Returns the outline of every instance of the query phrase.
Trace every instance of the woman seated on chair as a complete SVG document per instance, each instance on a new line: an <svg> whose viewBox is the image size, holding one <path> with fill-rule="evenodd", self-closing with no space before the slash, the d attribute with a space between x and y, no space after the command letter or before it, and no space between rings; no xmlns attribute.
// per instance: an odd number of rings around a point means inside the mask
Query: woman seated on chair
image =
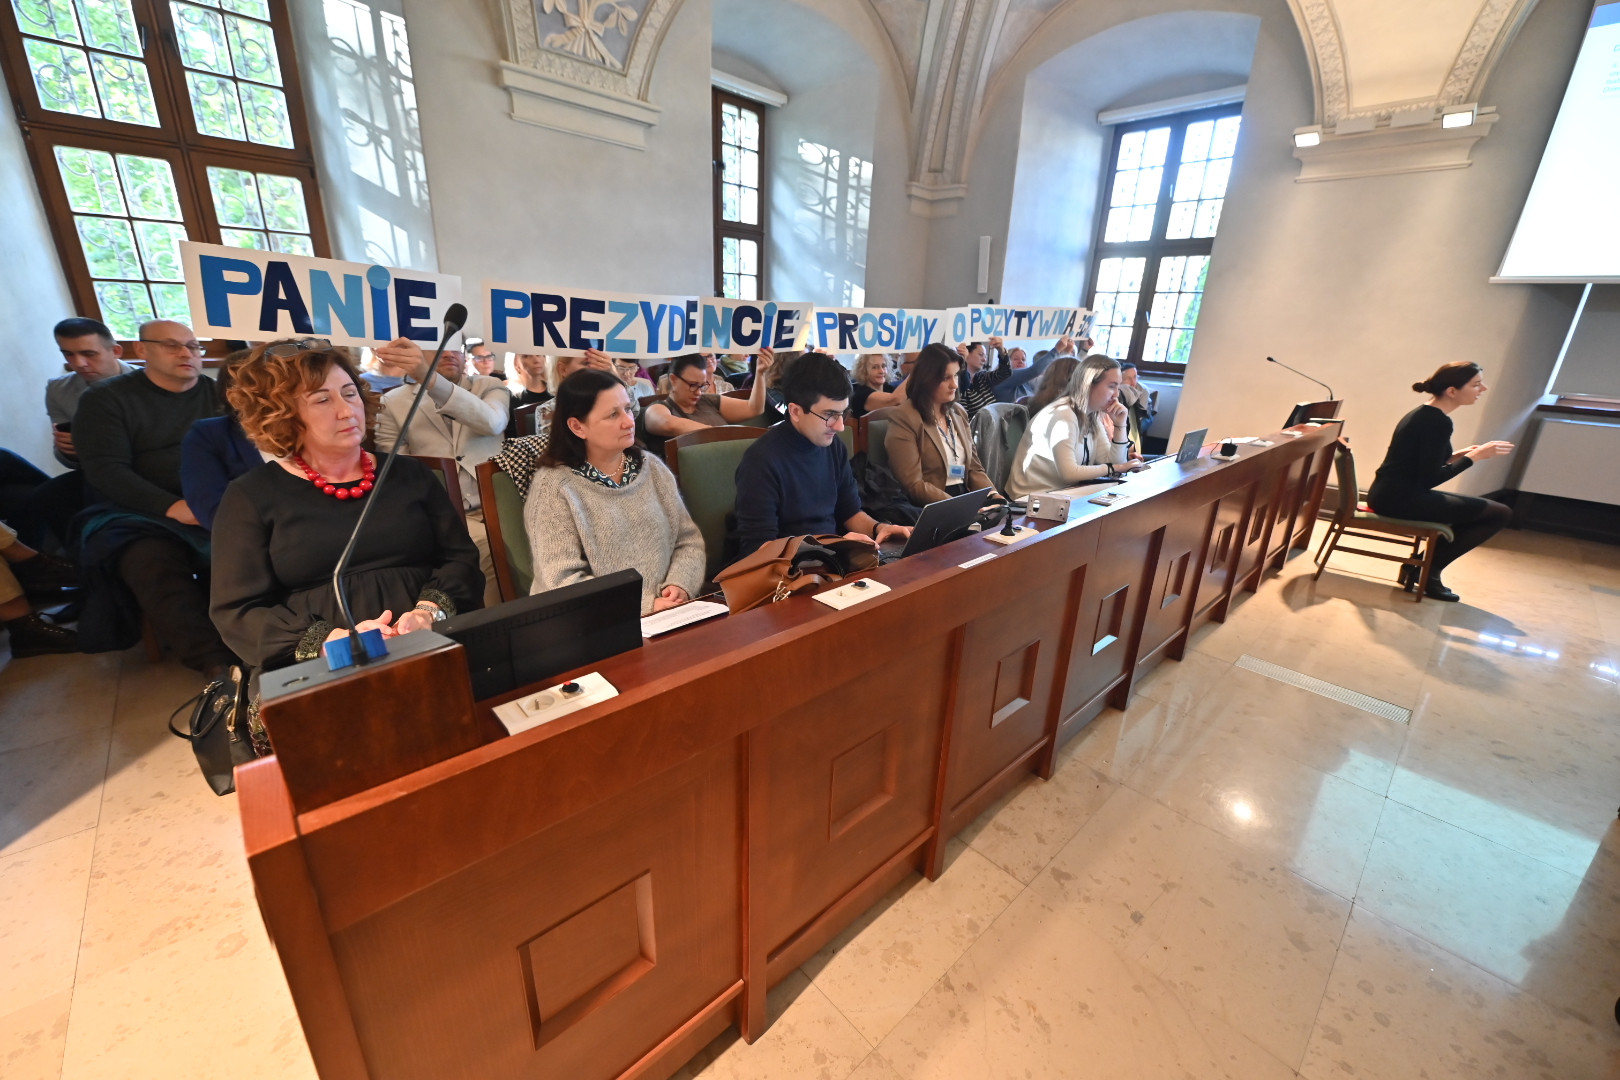
<svg viewBox="0 0 1620 1080"><path fill-rule="evenodd" d="M1078 365L1070 380L1065 394L1033 415L1015 454L1008 485L1008 496L1016 499L1085 482L1119 476L1140 466L1132 463L1128 412L1116 397L1122 380L1118 361L1096 353Z"/></svg>
<svg viewBox="0 0 1620 1080"><path fill-rule="evenodd" d="M762 414L765 410L766 383L757 376L748 399L732 398L705 391L707 362L703 354L687 354L674 359L670 366L668 398L649 405L645 419L646 430L652 435L666 439L708 427L738 424ZM762 374L768 371L774 359L773 350L760 349L757 372Z"/></svg>
<svg viewBox="0 0 1620 1080"><path fill-rule="evenodd" d="M379 405L343 349L311 348L308 340L259 346L236 369L227 397L249 439L273 458L228 485L213 524L211 616L227 645L247 664L263 671L318 657L325 642L348 634L331 585L332 573L373 490L380 462L361 448ZM444 487L424 465L403 455L397 459L358 540L346 579L356 630L380 629L386 637L429 627L437 620L481 606L484 584L478 552Z"/></svg>
<svg viewBox="0 0 1620 1080"><path fill-rule="evenodd" d="M1487 389L1479 364L1462 360L1443 365L1426 380L1413 384L1413 391L1429 395L1429 401L1406 415L1397 425L1385 458L1368 492L1368 505L1381 516L1453 526L1454 540L1438 540L1425 596L1445 601L1456 601L1460 597L1440 582L1443 568L1494 535L1512 519L1509 507L1487 499L1432 490L1471 467L1474 463L1510 453L1515 448L1511 442L1493 441L1452 452L1453 411L1476 402ZM1402 566L1400 582L1408 592L1416 590L1418 567Z"/></svg>
<svg viewBox="0 0 1620 1080"><path fill-rule="evenodd" d="M994 485L980 463L966 411L955 401L962 359L945 346L937 343L924 347L907 382L907 399L890 415L885 444L889 467L914 503L924 505Z"/></svg>
<svg viewBox="0 0 1620 1080"><path fill-rule="evenodd" d="M888 358L884 353L861 354L855 365L852 374L853 390L851 400L851 417L858 419L872 411L901 404L906 398L906 384L904 378L897 384L888 381Z"/></svg>
<svg viewBox="0 0 1620 1080"><path fill-rule="evenodd" d="M569 376L557 390L551 440L531 480L525 506L525 524L533 557L534 575L531 592L538 593L627 569L636 569L643 579L643 615L673 607L692 599L703 582L706 560L702 535L682 502L673 474L661 461L634 445L635 423L629 411L627 390L616 376L588 369Z"/></svg>

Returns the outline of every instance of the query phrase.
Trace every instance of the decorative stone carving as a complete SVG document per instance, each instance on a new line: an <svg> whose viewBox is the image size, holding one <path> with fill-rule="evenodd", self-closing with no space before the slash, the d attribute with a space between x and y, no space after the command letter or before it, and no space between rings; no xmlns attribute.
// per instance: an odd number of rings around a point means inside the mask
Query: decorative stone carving
<svg viewBox="0 0 1620 1080"><path fill-rule="evenodd" d="M661 110L648 100L652 70L665 29L682 0L502 0L507 23L508 59L499 65L498 82L509 91L513 119L636 149L644 148L646 130L657 123Z"/></svg>
<svg viewBox="0 0 1620 1080"><path fill-rule="evenodd" d="M1321 145L1295 151L1302 163L1300 181L1468 167L1471 146L1487 134L1498 118L1493 112L1483 113L1471 127L1446 129L1439 120L1411 125L1411 117L1477 101L1487 78L1536 0L1483 0L1463 44L1433 97L1351 107L1349 92L1349 68L1353 58L1347 56L1334 5L1355 0L1290 0L1311 63L1316 93L1316 121L1324 127ZM1342 135L1332 133L1340 121L1357 121L1356 128L1371 122L1373 129Z"/></svg>

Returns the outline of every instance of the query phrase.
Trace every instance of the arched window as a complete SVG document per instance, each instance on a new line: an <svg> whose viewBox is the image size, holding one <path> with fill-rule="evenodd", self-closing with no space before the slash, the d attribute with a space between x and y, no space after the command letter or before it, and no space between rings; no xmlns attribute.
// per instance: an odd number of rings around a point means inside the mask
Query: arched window
<svg viewBox="0 0 1620 1080"><path fill-rule="evenodd" d="M5 8L4 67L78 314L99 317L121 339L132 339L140 322L155 316L189 321L178 248L181 238L324 257L328 248L284 0L13 0Z"/></svg>
<svg viewBox="0 0 1620 1080"><path fill-rule="evenodd" d="M1089 305L1096 313L1094 337L1098 351L1137 363L1144 371L1183 372L1196 330L1213 241L1217 231L1241 124L1240 105L1227 106L1119 125L1116 133L1098 229Z"/></svg>

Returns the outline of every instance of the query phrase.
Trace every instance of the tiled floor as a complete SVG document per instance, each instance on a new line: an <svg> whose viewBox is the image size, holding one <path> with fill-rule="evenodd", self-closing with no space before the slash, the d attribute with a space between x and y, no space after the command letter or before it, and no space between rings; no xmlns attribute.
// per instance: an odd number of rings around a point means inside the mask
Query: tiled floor
<svg viewBox="0 0 1620 1080"><path fill-rule="evenodd" d="M1185 659L1150 674L1128 712L1106 712L1064 750L1053 782L1028 781L953 842L939 882L912 878L771 993L772 1027L751 1047L726 1033L678 1075L726 1080L1047 1080L1051 1078L1557 1078L1620 1078L1620 828L1620 549L1511 531L1446 574L1464 604L1414 603L1388 586L1386 570L1346 556L1316 585L1303 558L1238 605L1227 624L1201 631ZM9 1080L103 1077L309 1077L314 1073L245 874L234 797L215 799L163 722L196 680L132 655L25 660L0 670L0 1075ZM1233 666L1245 653L1413 710L1411 724L1398 724Z"/></svg>

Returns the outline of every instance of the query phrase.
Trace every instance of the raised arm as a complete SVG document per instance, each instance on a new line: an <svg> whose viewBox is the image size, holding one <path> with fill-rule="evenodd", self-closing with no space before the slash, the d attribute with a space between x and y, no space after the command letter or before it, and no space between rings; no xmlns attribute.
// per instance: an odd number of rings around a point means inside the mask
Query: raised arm
<svg viewBox="0 0 1620 1080"><path fill-rule="evenodd" d="M757 355L755 371L750 397L746 400L721 396L719 402L721 414L730 423L738 423L763 414L766 408L767 374L774 364L775 354L771 348L765 346Z"/></svg>

